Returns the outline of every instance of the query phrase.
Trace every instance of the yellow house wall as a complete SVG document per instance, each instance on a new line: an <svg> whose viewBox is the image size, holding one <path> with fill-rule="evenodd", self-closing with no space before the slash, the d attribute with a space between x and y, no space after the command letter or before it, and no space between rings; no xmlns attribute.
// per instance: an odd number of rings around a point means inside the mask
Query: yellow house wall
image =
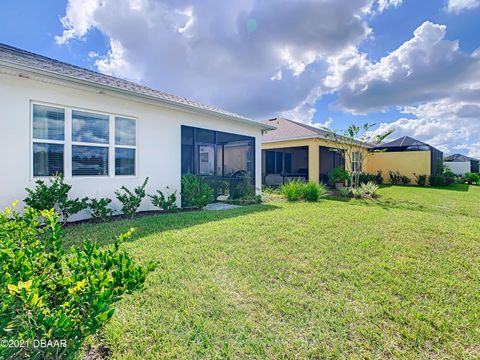
<svg viewBox="0 0 480 360"><path fill-rule="evenodd" d="M409 151L407 152L393 152L373 153L369 155L366 161L365 169L367 173L375 174L379 171L382 171L382 176L385 182L388 182L389 178L389 171L398 171L401 175L405 175L411 178L413 183L415 178L414 174L421 175L423 174L430 175L431 171L431 151Z"/></svg>
<svg viewBox="0 0 480 360"><path fill-rule="evenodd" d="M330 141L318 138L308 138L310 139L292 140L263 143L262 146L262 150L277 149L296 147L308 147L309 151L308 157L309 169L309 181L319 183L320 167L320 146L329 147L333 147L351 152L352 150L349 146L340 144L334 144ZM346 160L346 169L350 172L351 165Z"/></svg>

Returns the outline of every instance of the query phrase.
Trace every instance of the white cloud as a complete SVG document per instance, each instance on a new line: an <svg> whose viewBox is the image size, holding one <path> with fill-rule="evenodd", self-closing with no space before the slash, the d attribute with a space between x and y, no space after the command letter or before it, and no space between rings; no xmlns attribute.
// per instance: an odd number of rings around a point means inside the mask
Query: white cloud
<svg viewBox="0 0 480 360"><path fill-rule="evenodd" d="M96 64L100 71L125 78L136 79L162 90L204 102L257 118L261 118L304 107L307 115L313 114L315 101L322 93L316 90L322 88L328 65L327 59L357 46L372 33L366 22L374 8L382 11L401 4L400 0L233 0L222 2L214 0L69 0L65 17L61 19L65 31L55 39L60 45L75 39L85 39L91 29L96 28L110 40L109 53L97 59Z"/></svg>
<svg viewBox="0 0 480 360"><path fill-rule="evenodd" d="M448 4L447 9L449 12L453 12L458 13L465 10L470 10L476 8L480 6L480 0L448 0Z"/></svg>
<svg viewBox="0 0 480 360"><path fill-rule="evenodd" d="M415 105L448 97L453 93L457 93L474 88L480 89L480 57L477 51L471 54L464 53L460 50L458 41L445 40L446 26L431 23L427 21L415 30L413 38L407 41L391 53L375 63L368 61L366 55L361 53L354 49L330 60L330 71L326 84L339 90L339 103L343 109L356 113L367 113L373 111L381 111L391 106Z"/></svg>

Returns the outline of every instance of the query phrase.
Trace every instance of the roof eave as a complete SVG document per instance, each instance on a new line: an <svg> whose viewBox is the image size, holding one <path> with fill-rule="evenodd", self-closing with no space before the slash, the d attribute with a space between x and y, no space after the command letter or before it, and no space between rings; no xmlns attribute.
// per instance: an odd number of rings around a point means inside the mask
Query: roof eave
<svg viewBox="0 0 480 360"><path fill-rule="evenodd" d="M134 97L141 98L176 108L209 115L224 119L237 121L245 124L254 126L262 130L268 131L276 129L276 127L272 126L246 118L220 113L212 110L199 108L194 106L156 97L127 90L112 86L110 86L66 75L60 74L56 72L40 69L6 61L0 59L0 65L12 69L29 72L34 74L46 76L61 80L92 87L102 90L111 91Z"/></svg>

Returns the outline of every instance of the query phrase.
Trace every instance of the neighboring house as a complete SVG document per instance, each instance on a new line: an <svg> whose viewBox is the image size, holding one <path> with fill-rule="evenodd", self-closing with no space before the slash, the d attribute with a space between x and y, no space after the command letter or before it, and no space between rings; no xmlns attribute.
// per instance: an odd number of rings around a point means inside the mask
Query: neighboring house
<svg viewBox="0 0 480 360"><path fill-rule="evenodd" d="M270 186L279 185L286 181L298 178L311 181L328 183L328 173L338 166L342 166L349 170L360 170L374 175L381 170L384 181L388 181L390 171L395 171L414 179L414 173L430 175L435 172L438 165L443 157L443 153L429 145L411 138L404 137L374 148L368 143L363 144L366 151L372 152L366 159L363 170L359 168L359 163L355 161L355 154L350 155L353 164L345 164L344 151L354 151L346 145L334 144L328 131L312 126L282 118L276 118L264 122L277 128L263 135L262 152L262 175L263 183Z"/></svg>
<svg viewBox="0 0 480 360"><path fill-rule="evenodd" d="M413 181L415 178L415 174L420 175L430 175L436 173L443 160L443 153L439 150L430 145L407 136L392 141L369 149L372 153L368 158L365 171L369 173L375 173L381 170L384 181L388 181L390 171L396 171L403 175L410 177Z"/></svg>
<svg viewBox="0 0 480 360"><path fill-rule="evenodd" d="M346 146L332 144L332 138L327 137L328 131L284 118L276 118L263 122L277 128L264 134L262 145L262 173L263 183L270 186L279 185L286 181L298 178L315 182L328 182L328 173L336 167L345 165L347 169L357 168L359 164L345 164L344 151L353 151ZM368 151L368 143L363 147Z"/></svg>
<svg viewBox="0 0 480 360"><path fill-rule="evenodd" d="M456 154L445 157L444 161L444 165L449 167L452 172L459 175L463 175L469 172L475 173L479 173L479 166L480 160L473 158L460 154Z"/></svg>
<svg viewBox="0 0 480 360"><path fill-rule="evenodd" d="M34 186L35 179L43 179L57 172L63 173L67 182L73 185L72 196L107 197L115 199L114 191L124 185L131 188L141 184L146 177L150 178L147 189L150 194L157 189L180 192L182 174L191 173L206 177L211 181L238 178L247 174L253 179L257 188L261 189L261 134L272 127L229 112L201 104L128 81L98 73L8 46L0 44L0 102L2 110L0 140L3 175L0 180L0 207L5 207L15 200L21 200L26 196L25 188ZM147 200L140 209L149 208Z"/></svg>

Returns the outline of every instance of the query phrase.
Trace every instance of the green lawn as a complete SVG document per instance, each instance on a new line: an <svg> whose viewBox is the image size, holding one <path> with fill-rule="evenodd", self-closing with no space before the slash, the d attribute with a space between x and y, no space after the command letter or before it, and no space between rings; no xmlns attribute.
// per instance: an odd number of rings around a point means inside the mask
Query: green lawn
<svg viewBox="0 0 480 360"><path fill-rule="evenodd" d="M67 229L67 242L71 244L87 237L108 244L113 235L134 226L137 234L124 246L139 262L158 261L158 267L148 278L145 291L128 297L120 303L113 320L105 332L106 341L113 351L113 358L299 358L480 358L480 188L457 185L446 189L402 187L386 187L381 190L383 197L379 202L326 200L315 203L295 203L277 202L221 212L199 212L147 217L108 224L84 225Z"/></svg>

